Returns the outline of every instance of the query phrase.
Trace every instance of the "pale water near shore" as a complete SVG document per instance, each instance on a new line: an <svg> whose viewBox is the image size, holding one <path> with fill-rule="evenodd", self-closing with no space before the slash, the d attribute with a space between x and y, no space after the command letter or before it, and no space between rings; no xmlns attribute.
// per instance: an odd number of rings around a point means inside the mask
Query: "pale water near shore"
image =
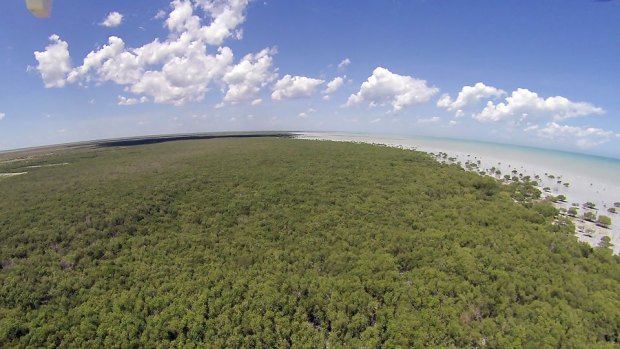
<svg viewBox="0 0 620 349"><path fill-rule="evenodd" d="M611 216L612 226L608 229L600 228L588 223L575 222L577 226L594 229L594 233L577 233L578 238L596 246L602 236L610 236L615 254L620 254L620 214L607 213L607 209L620 201L620 160L574 153L527 147L481 142L429 137L384 135L332 132L308 132L298 134L298 138L309 139L357 142L381 144L418 150L431 153L443 152L465 164L468 160L476 163L480 161L479 169L489 169L493 167L500 170L503 175L512 175L514 170L539 182L541 188L548 187L553 195L564 194L567 198L567 203L563 206L567 208L573 203L579 203L579 214L583 213L582 204L589 201L595 203L597 214ZM540 179L534 179L538 175ZM569 183L568 187L563 184Z"/></svg>

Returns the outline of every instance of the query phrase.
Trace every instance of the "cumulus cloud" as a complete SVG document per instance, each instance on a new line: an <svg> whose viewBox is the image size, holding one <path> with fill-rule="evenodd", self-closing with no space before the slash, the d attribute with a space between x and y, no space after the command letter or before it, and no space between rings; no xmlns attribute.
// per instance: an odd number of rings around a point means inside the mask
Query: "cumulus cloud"
<svg viewBox="0 0 620 349"><path fill-rule="evenodd" d="M281 79L277 81L273 89L272 99L276 100L300 98L309 97L313 95L318 87L325 82L324 80L316 79L303 76L292 76L287 74Z"/></svg>
<svg viewBox="0 0 620 349"><path fill-rule="evenodd" d="M55 34L49 37L51 44L46 47L43 52L35 51L34 54L35 58L38 62L36 69L38 70L42 78L46 88L57 87L63 87L66 83L65 79L67 74L71 71L71 64L70 55L68 49L68 43L60 39L61 38Z"/></svg>
<svg viewBox="0 0 620 349"><path fill-rule="evenodd" d="M241 31L234 30L245 21L245 13L249 0L196 0L197 5L202 8L203 11L210 16L211 21L209 25L200 28L200 36L210 45L220 45L224 40L233 35L237 38L241 38Z"/></svg>
<svg viewBox="0 0 620 349"><path fill-rule="evenodd" d="M416 104L426 102L440 90L437 88L428 86L426 81L409 76L396 74L383 67L377 67L369 78L362 84L358 93L350 95L346 104L348 107L363 103L368 103L371 107L378 106L390 105L394 111L399 111L405 107Z"/></svg>
<svg viewBox="0 0 620 349"><path fill-rule="evenodd" d="M257 91L275 78L271 56L276 52L270 48L255 54L246 55L237 65L233 65L233 51L228 47L220 45L229 37L242 37L237 27L244 21L248 0L171 0L171 7L164 24L170 33L164 41L158 39L137 48L128 48L122 38L111 36L107 44L89 53L80 65L72 70L67 44L56 35L50 37L51 43L44 52L35 52L35 57L39 63L38 68L46 87L63 87L66 83L111 82L125 86L125 90L158 103L168 103L179 105L192 101L202 100L212 84L216 83L226 87L225 103L256 100ZM156 17L161 17L166 15L160 11ZM212 50L209 45L219 46Z"/></svg>
<svg viewBox="0 0 620 349"><path fill-rule="evenodd" d="M478 114L474 115L474 118L480 121L485 121L494 122L511 119L518 119L522 120L531 116L541 118L551 118L555 121L560 121L565 119L597 114L603 114L605 111L601 108L585 102L574 102L562 96L557 96L546 98L539 97L538 94L527 89L520 88L512 92L511 96L506 97L504 102L496 104L489 101L484 109Z"/></svg>
<svg viewBox="0 0 620 349"><path fill-rule="evenodd" d="M92 51L85 57L81 66L77 67L70 72L67 77L67 82L76 82L81 77L86 76L92 70L99 70L102 66L103 64L113 60L117 60L117 57L124 51L125 47L123 40L115 36L111 36L108 40L108 44L102 47L96 51ZM135 71L135 69L126 69L130 67L125 66L123 70L123 64L109 64L107 65L117 67L123 71ZM105 81L106 79L102 76L107 75L103 71L98 72ZM140 71L136 71L136 80L141 73Z"/></svg>
<svg viewBox="0 0 620 349"><path fill-rule="evenodd" d="M532 125L524 129L525 132L535 132L540 137L553 140L563 139L567 139L575 142L578 147L586 149L608 142L613 135L614 137L614 132L605 130L599 128L562 125L555 122L551 122L542 127L536 125Z"/></svg>
<svg viewBox="0 0 620 349"><path fill-rule="evenodd" d="M327 83L325 90L321 93L326 94L331 94L335 92L343 85L344 81L343 77L337 77Z"/></svg>
<svg viewBox="0 0 620 349"><path fill-rule="evenodd" d="M222 76L233 59L232 51L226 47L220 48L217 55L204 55L204 45L197 44L189 48L186 56L171 58L165 63L160 71L146 71L136 83L131 86L130 91L136 94L145 94L153 97L156 103L171 103L177 105L181 105L191 101L202 100L208 89L209 84L217 77Z"/></svg>
<svg viewBox="0 0 620 349"><path fill-rule="evenodd" d="M118 105L121 105L126 106L131 105L142 104L148 102L148 98L144 96L138 99L139 98L130 98L118 95Z"/></svg>
<svg viewBox="0 0 620 349"><path fill-rule="evenodd" d="M256 97L260 89L277 78L277 76L272 66L272 55L276 53L275 49L265 49L256 54L248 54L236 65L230 68L223 78L223 81L229 86L224 98L224 102L233 104L241 102L251 101L254 106L262 101Z"/></svg>
<svg viewBox="0 0 620 349"><path fill-rule="evenodd" d="M115 12L110 12L107 16L100 24L101 26L110 27L117 27L121 25L123 19L123 15L121 13L114 11Z"/></svg>
<svg viewBox="0 0 620 349"><path fill-rule="evenodd" d="M345 59L341 61L338 65L338 68L341 69L345 68L347 66L351 63L351 60L349 58L345 58Z"/></svg>
<svg viewBox="0 0 620 349"><path fill-rule="evenodd" d="M1 120L7 115L5 113L1 112L0 113L0 120Z"/></svg>
<svg viewBox="0 0 620 349"><path fill-rule="evenodd" d="M455 111L456 116L460 117L464 115L463 109L474 106L482 99L501 97L507 93L500 89L490 86L488 86L481 82L477 82L474 86L464 86L458 94L456 99L454 100L447 94L442 95L437 103L437 107L443 108L449 111Z"/></svg>

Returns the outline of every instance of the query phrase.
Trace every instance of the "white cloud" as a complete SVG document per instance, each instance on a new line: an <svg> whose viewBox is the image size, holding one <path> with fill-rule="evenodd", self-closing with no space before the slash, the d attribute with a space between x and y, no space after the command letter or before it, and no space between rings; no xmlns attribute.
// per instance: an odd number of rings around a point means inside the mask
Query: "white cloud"
<svg viewBox="0 0 620 349"><path fill-rule="evenodd" d="M337 77L332 80L333 81L328 82L326 87L324 91L321 93L326 94L331 94L335 92L343 85L344 81L343 77Z"/></svg>
<svg viewBox="0 0 620 349"><path fill-rule="evenodd" d="M142 104L148 102L148 98L144 96L143 96L138 99L139 98L129 98L122 96L118 95L118 105L121 105L126 106L131 105Z"/></svg>
<svg viewBox="0 0 620 349"><path fill-rule="evenodd" d="M252 104L260 103L256 97L260 90L262 88L277 78L277 76L272 66L272 55L275 54L275 49L265 49L256 54L248 54L236 65L230 68L223 78L223 80L228 86L228 90L225 95L223 100L224 102L234 104L252 100Z"/></svg>
<svg viewBox="0 0 620 349"><path fill-rule="evenodd" d="M349 58L345 58L345 59L341 61L338 65L338 68L341 69L345 68L347 66L351 63L351 60Z"/></svg>
<svg viewBox="0 0 620 349"><path fill-rule="evenodd" d="M208 89L209 84L217 77L222 76L232 61L232 51L226 47L219 49L216 56L204 54L205 46L198 43L189 48L185 57L173 57L164 64L161 71L146 71L142 76L139 81L131 86L130 91L135 94L145 94L153 97L156 103L171 103L177 105L181 105L191 101L202 100Z"/></svg>
<svg viewBox="0 0 620 349"><path fill-rule="evenodd" d="M530 116L542 118L551 118L555 121L596 114L603 114L605 111L601 108L585 102L573 102L564 97L560 96L549 97L545 99L538 96L538 94L527 89L520 88L512 92L511 96L506 97L504 102L496 104L489 101L484 109L478 114L473 117L480 121L491 121L495 122L510 119L518 119L522 120Z"/></svg>
<svg viewBox="0 0 620 349"><path fill-rule="evenodd" d="M110 12L107 16L100 24L101 26L110 27L117 27L121 25L123 19L123 15L121 13L114 11L115 12Z"/></svg>
<svg viewBox="0 0 620 349"><path fill-rule="evenodd" d="M608 142L613 135L614 137L614 132L592 127L582 127L565 125L561 125L555 122L550 122L543 127L532 125L524 129L525 132L535 132L540 137L553 140L562 139L567 139L575 142L578 147L586 149Z"/></svg>
<svg viewBox="0 0 620 349"><path fill-rule="evenodd" d="M500 89L490 86L488 86L481 82L477 82L474 86L464 86L458 94L457 98L453 101L448 94L443 94L437 103L437 107L443 108L449 111L455 111L458 118L464 115L463 109L474 106L482 99L500 97L506 94L506 92Z"/></svg>
<svg viewBox="0 0 620 349"><path fill-rule="evenodd" d="M425 118L421 118L416 121L417 123L422 124L431 124L438 123L440 122L440 118L436 116L435 117Z"/></svg>
<svg viewBox="0 0 620 349"><path fill-rule="evenodd" d="M180 33L186 31L195 33L199 26L200 19L193 14L193 7L191 1L181 0L173 0L171 4L174 10L170 12L165 23L169 31Z"/></svg>
<svg viewBox="0 0 620 349"><path fill-rule="evenodd" d="M1 112L0 113L0 120L1 120L7 115L5 113Z"/></svg>
<svg viewBox="0 0 620 349"><path fill-rule="evenodd" d="M254 99L251 103L252 106L258 105L262 103L264 101L260 98L256 98L258 99Z"/></svg>
<svg viewBox="0 0 620 349"><path fill-rule="evenodd" d="M312 114L316 112L316 109L312 108L309 108L309 109L305 111L298 114L298 117L303 119L308 117Z"/></svg>
<svg viewBox="0 0 620 349"><path fill-rule="evenodd" d="M382 120L381 118L377 118L372 120L368 123L370 123L372 124L380 122Z"/></svg>
<svg viewBox="0 0 620 349"><path fill-rule="evenodd" d="M159 10L154 17L154 19L161 19L165 18L167 14L166 11L162 10Z"/></svg>
<svg viewBox="0 0 620 349"><path fill-rule="evenodd" d="M277 100L309 97L314 94L318 86L324 83L324 80L317 79L301 76L292 76L287 74L281 79L277 81L274 87L272 95L272 99Z"/></svg>
<svg viewBox="0 0 620 349"><path fill-rule="evenodd" d="M52 42L44 52L35 52L35 57L39 63L38 68L46 87L63 87L66 83L111 82L125 86L125 91L148 96L156 103L170 103L178 105L203 99L211 84L216 83L227 86L226 102L234 103L247 100L257 100L256 95L259 89L275 78L274 71L271 67L271 56L276 50L266 49L256 54L245 56L239 64L233 66L233 54L231 48L219 45L227 38L242 36L236 28L245 20L244 13L248 0L171 0L172 9L164 24L170 33L164 41L157 39L138 48L127 48L122 38L111 36L106 45L91 52L85 57L81 66L71 69L68 44L55 35L49 38ZM198 16L199 11L203 14L209 25L203 25L203 19ZM207 49L207 45L218 45L217 50ZM240 72L248 73L240 79ZM166 14L159 12L157 18Z"/></svg>
<svg viewBox="0 0 620 349"><path fill-rule="evenodd" d="M210 25L200 28L201 37L210 45L219 45L227 38L234 35L239 40L242 36L241 32L234 29L245 21L245 10L248 4L249 0L196 0L197 5L201 7L204 12L210 16L211 20Z"/></svg>
<svg viewBox="0 0 620 349"><path fill-rule="evenodd" d="M405 107L416 104L426 102L440 90L437 88L428 86L426 81L414 78L410 76L396 74L391 72L387 68L377 67L369 78L362 84L358 93L350 95L346 104L348 107L362 103L369 103L370 107L379 106L390 105L394 111L398 111Z"/></svg>
<svg viewBox="0 0 620 349"><path fill-rule="evenodd" d="M35 59L39 62L36 68L40 73L46 88L57 87L63 87L66 83L65 79L67 74L71 71L70 55L68 49L68 43L60 39L58 35L55 34L49 37L51 44L46 47L45 51L40 52L36 50L34 53Z"/></svg>
<svg viewBox="0 0 620 349"><path fill-rule="evenodd" d="M85 76L92 70L100 69L103 63L109 60L115 59L125 49L125 45L122 39L112 35L108 40L108 45L105 45L96 51L92 51L85 57L81 66L75 68L68 74L67 81L70 82L76 82L80 77ZM113 66L119 66L117 63Z"/></svg>

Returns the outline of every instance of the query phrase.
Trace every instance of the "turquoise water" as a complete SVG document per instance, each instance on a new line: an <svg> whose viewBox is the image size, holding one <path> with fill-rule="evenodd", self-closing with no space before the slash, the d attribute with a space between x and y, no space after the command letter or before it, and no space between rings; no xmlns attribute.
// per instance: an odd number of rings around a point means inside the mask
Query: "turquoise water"
<svg viewBox="0 0 620 349"><path fill-rule="evenodd" d="M388 135L380 134L346 133L334 133L327 134L345 137L353 137L361 140L368 138L401 143L405 146L413 146L424 151L436 151L469 153L473 156L498 158L507 161L526 162L537 167L548 168L544 172L552 173L557 176L563 174L555 172L565 172L596 181L603 181L607 183L620 182L620 159L610 158L592 155L524 146L468 140L422 136Z"/></svg>

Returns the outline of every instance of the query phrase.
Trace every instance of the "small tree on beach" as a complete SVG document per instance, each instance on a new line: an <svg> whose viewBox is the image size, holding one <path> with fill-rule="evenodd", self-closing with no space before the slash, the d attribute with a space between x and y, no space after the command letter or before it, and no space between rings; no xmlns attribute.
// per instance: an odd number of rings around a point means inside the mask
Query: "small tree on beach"
<svg viewBox="0 0 620 349"><path fill-rule="evenodd" d="M597 208L595 207L597 206L593 203L591 202L587 202L583 204L584 208L593 209Z"/></svg>
<svg viewBox="0 0 620 349"><path fill-rule="evenodd" d="M594 222L596 219L596 214L594 212L588 211L586 212L584 212L583 217L584 220Z"/></svg>
<svg viewBox="0 0 620 349"><path fill-rule="evenodd" d="M561 194L556 197L556 198L558 201L565 202L566 200L566 196Z"/></svg>
<svg viewBox="0 0 620 349"><path fill-rule="evenodd" d="M611 207L610 209L609 207L607 211L610 213L614 213L613 214L617 213L617 211L615 207Z"/></svg>
<svg viewBox="0 0 620 349"><path fill-rule="evenodd" d="M607 216L603 215L598 216L597 225L607 228L612 224L611 218Z"/></svg>
<svg viewBox="0 0 620 349"><path fill-rule="evenodd" d="M570 207L568 210L568 215L574 217L576 217L578 212L577 210L578 209L574 207Z"/></svg>

